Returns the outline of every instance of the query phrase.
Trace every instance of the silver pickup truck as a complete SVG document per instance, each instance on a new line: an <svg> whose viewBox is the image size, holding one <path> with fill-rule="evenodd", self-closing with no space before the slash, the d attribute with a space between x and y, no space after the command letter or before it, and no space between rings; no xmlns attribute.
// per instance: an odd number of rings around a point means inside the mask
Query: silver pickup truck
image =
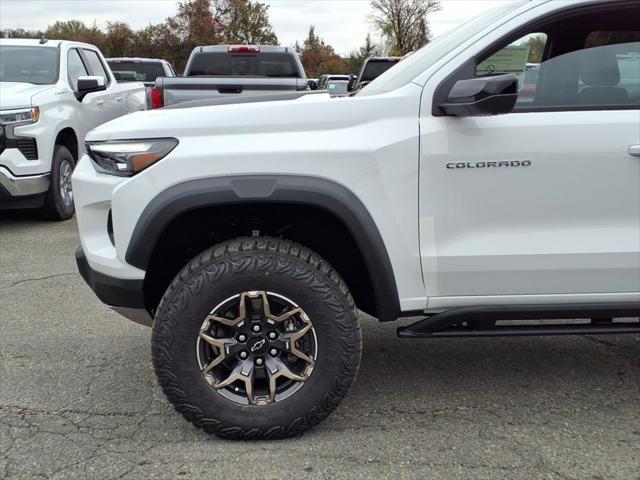
<svg viewBox="0 0 640 480"><path fill-rule="evenodd" d="M196 47L191 54L182 77L167 78L163 77L157 79L151 95L153 108L159 108L183 102L239 95L255 95L279 92L290 92L305 91L309 89L303 66L295 50L288 47L247 45L207 46Z"/></svg>

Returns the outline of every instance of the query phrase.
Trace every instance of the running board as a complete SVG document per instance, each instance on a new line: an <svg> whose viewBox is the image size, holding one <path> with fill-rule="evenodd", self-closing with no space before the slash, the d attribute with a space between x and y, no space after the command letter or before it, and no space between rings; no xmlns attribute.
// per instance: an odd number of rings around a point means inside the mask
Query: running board
<svg viewBox="0 0 640 480"><path fill-rule="evenodd" d="M526 336L630 334L640 334L640 322L613 322L611 318L640 316L640 304L625 304L564 305L536 306L499 306L467 307L454 309L430 316L406 327L399 327L397 333L400 338L433 338ZM575 319L578 318L592 318L591 323L506 325L496 325L497 321L508 321L550 319Z"/></svg>

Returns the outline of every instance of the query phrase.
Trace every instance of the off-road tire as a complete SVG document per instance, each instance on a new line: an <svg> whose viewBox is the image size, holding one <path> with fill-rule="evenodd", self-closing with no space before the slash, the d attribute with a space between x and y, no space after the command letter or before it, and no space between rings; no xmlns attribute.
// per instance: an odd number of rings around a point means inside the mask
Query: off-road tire
<svg viewBox="0 0 640 480"><path fill-rule="evenodd" d="M71 169L75 168L76 161L70 151L64 146L60 145L56 145L54 149L54 153L52 161L51 174L49 189L46 193L44 203L42 209L42 215L46 218L52 220L67 220L73 216L75 210L73 202L66 204L60 189L61 182L60 175L61 169L66 162Z"/></svg>
<svg viewBox="0 0 640 480"><path fill-rule="evenodd" d="M152 357L158 380L167 398L184 418L207 433L230 439L270 439L296 436L322 421L336 408L347 393L355 378L360 363L362 343L357 310L347 286L335 270L322 258L307 248L286 240L268 237L252 237L232 240L213 246L189 262L174 279L161 300L155 316L152 337ZM204 379L198 363L195 345L203 320L214 305L239 292L259 290L270 291L289 297L300 306L312 320L318 342L318 352L314 370L301 389L281 402L259 406L239 405L220 395Z"/></svg>

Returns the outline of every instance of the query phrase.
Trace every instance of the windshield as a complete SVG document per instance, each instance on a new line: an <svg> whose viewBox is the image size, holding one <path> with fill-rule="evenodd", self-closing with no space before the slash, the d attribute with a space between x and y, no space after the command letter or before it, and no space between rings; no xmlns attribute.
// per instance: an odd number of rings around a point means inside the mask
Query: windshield
<svg viewBox="0 0 640 480"><path fill-rule="evenodd" d="M225 52L206 52L195 55L187 76L246 76L280 78L301 78L298 68L293 55L286 53L261 53L253 55L233 54Z"/></svg>
<svg viewBox="0 0 640 480"><path fill-rule="evenodd" d="M490 10L484 14L435 39L412 55L400 62L393 68L389 69L357 94L360 96L373 95L392 91L409 83L453 50L488 27L499 19L518 9L527 2L521 0L508 2Z"/></svg>
<svg viewBox="0 0 640 480"><path fill-rule="evenodd" d="M42 85L55 83L58 78L58 68L59 50L54 47L41 47L2 45L0 48L0 82L13 82L28 83Z"/></svg>
<svg viewBox="0 0 640 480"><path fill-rule="evenodd" d="M132 81L154 82L159 77L165 76L165 72L161 62L146 62L124 61L107 61L116 79L121 82Z"/></svg>

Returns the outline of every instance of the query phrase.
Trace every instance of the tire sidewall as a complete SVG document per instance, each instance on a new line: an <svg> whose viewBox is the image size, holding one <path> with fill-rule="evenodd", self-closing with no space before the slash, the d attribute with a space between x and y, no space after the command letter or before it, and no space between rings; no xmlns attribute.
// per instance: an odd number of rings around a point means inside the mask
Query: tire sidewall
<svg viewBox="0 0 640 480"><path fill-rule="evenodd" d="M72 170L75 168L75 161L73 156L67 148L61 145L56 145L54 151L52 163L50 187L47 196L45 209L48 215L63 220L71 218L75 211L73 201L70 206L65 203L60 192L60 171L64 162L68 162Z"/></svg>
<svg viewBox="0 0 640 480"><path fill-rule="evenodd" d="M214 418L223 424L238 426L243 429L269 429L279 426L283 427L304 417L307 423L316 424L327 415L319 413L315 419L313 411L319 404L332 402L324 396L347 391L354 378L359 360L359 329L348 298L329 278L300 259L269 253L240 253L219 258L200 269L192 272L162 301L167 307L158 312L154 326L154 332L167 356L159 362L170 360L172 373L181 391L188 392L190 406L199 410L205 418ZM287 399L267 406L245 406L237 404L215 392L204 380L197 360L196 347L198 334L204 320L214 307L224 300L244 291L268 291L291 299L303 309L312 321L317 340L317 359L312 374L300 389Z"/></svg>

